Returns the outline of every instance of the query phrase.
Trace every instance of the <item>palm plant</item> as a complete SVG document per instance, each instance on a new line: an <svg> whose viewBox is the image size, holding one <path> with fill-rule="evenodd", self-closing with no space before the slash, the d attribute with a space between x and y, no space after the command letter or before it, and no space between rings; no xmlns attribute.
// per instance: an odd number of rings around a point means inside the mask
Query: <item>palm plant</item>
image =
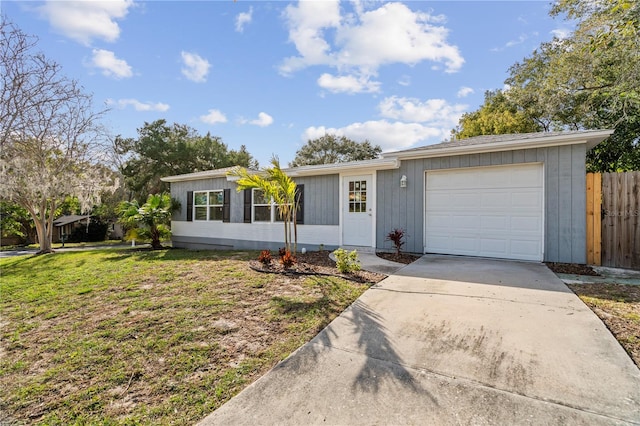
<svg viewBox="0 0 640 426"><path fill-rule="evenodd" d="M274 156L270 162L272 167L263 168L263 173L259 174L250 174L245 168L239 167L230 172L230 175L240 177L236 183L238 191L249 189L258 189L264 192L265 196L271 198L277 206L279 217L283 220L284 226L285 246L287 250L291 251L292 239L293 236L293 253L297 252L297 226L295 218L299 205L296 199L296 183L281 169L278 157Z"/></svg>
<svg viewBox="0 0 640 426"><path fill-rule="evenodd" d="M120 220L128 229L126 237L129 240L143 238L151 239L151 244L153 249L162 249L161 238L168 238L171 234L169 225L172 213L179 208L179 204L166 193L161 194L150 194L144 204L140 206L137 200L122 202L118 209L118 213Z"/></svg>

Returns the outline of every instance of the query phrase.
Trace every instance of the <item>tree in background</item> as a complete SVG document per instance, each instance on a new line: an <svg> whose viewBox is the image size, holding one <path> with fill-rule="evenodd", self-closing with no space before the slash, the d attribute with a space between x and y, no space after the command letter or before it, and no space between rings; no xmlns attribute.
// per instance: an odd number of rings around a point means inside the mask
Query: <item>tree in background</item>
<svg viewBox="0 0 640 426"><path fill-rule="evenodd" d="M537 132L543 130L543 126L516 105L510 101L502 90L496 90L494 91L486 91L483 105L477 110L473 112L463 114L459 121L459 125L451 132L454 139L462 139L475 136L486 135Z"/></svg>
<svg viewBox="0 0 640 426"><path fill-rule="evenodd" d="M640 170L640 3L629 0L559 0L551 11L552 16L565 15L570 19L577 21L576 29L569 37L542 44L531 56L513 66L506 82L510 87L508 97L529 115L548 122L547 130L573 130L607 128L614 129L614 135L588 153L587 170L607 172L612 171Z"/></svg>
<svg viewBox="0 0 640 426"><path fill-rule="evenodd" d="M0 197L18 205L27 211L34 222L40 247L40 253L52 252L52 233L54 216L59 206L67 196L77 197L84 212L99 203L101 194L106 190L114 190L119 184L110 179L96 163L103 151L101 145L103 133L98 121L104 112L94 112L90 95L84 93L78 82L63 76L59 65L35 51L37 40L28 36L4 17L0 25Z"/></svg>
<svg viewBox="0 0 640 426"><path fill-rule="evenodd" d="M507 89L503 91L504 103L485 98L485 103L478 111L464 115L452 133L461 137L474 136L490 128L495 133L510 133L513 128L500 126L500 111L531 121L542 131L597 129L614 129L613 135L588 153L587 170L600 172L640 170L640 2L633 0L558 0L552 9L552 17L563 15L576 22L576 30L566 38L543 43L528 57L510 67L510 76L506 81ZM494 124L486 126L485 119Z"/></svg>
<svg viewBox="0 0 640 426"><path fill-rule="evenodd" d="M162 249L161 239L167 238L171 235L170 226L170 220L173 212L179 208L179 203L172 199L167 192L160 194L150 194L145 202L141 207L136 200L130 201L124 201L120 204L119 211L120 220L128 230L126 240L139 239L151 239L151 244L153 249Z"/></svg>
<svg viewBox="0 0 640 426"><path fill-rule="evenodd" d="M125 179L125 184L135 198L143 199L149 194L167 191L169 187L167 183L160 181L161 177L234 166L251 167L257 168L257 163L247 151L244 145L238 150L229 150L219 137L212 136L208 133L204 136L199 135L196 130L186 125L176 124L170 126L162 119L149 123L145 122L144 126L138 129L138 139L116 137L115 142L117 153L127 157L121 166L121 171Z"/></svg>
<svg viewBox="0 0 640 426"><path fill-rule="evenodd" d="M382 151L380 145L373 145L367 140L361 142L357 142L342 136L339 137L332 134L327 134L314 140L309 140L303 147L296 152L296 156L293 161L289 163L289 167L297 167L307 165L331 164L344 162L374 159L378 157Z"/></svg>
<svg viewBox="0 0 640 426"><path fill-rule="evenodd" d="M32 218L27 210L12 202L8 201L0 201L0 238L5 239L11 239L16 238L20 239L19 243L26 243L35 241L35 230Z"/></svg>

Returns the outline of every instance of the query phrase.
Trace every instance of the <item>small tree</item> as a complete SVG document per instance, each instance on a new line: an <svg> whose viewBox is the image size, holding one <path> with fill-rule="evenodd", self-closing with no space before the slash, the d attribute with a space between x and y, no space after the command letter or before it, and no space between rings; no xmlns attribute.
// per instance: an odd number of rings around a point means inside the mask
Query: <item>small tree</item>
<svg viewBox="0 0 640 426"><path fill-rule="evenodd" d="M300 208L296 195L296 183L281 168L278 158L274 156L271 160L272 167L264 168L262 173L258 174L250 174L245 168L239 167L230 172L230 175L239 177L237 184L237 191L249 189L258 189L264 192L265 196L273 200L277 206L279 217L283 220L284 226L284 241L286 250L291 251L292 240L293 242L293 253L297 252L297 226L295 218L297 210Z"/></svg>
<svg viewBox="0 0 640 426"><path fill-rule="evenodd" d="M169 226L172 213L179 208L178 202L172 199L168 193L149 195L146 202L141 207L136 200L130 202L125 201L120 204L119 210L120 222L124 224L128 229L126 239L130 240L138 238L149 238L153 249L162 249L161 238L168 238L171 234Z"/></svg>

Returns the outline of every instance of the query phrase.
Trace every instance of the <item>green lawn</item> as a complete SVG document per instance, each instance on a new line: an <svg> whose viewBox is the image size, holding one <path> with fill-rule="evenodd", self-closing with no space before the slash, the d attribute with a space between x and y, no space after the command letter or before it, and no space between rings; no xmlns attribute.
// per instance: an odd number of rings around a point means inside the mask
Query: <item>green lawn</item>
<svg viewBox="0 0 640 426"><path fill-rule="evenodd" d="M257 258L256 252L198 252L172 249L154 252L119 249L98 250L1 259L0 306L0 422L57 424L193 424L218 407L314 335L362 293L368 286L337 278L317 277L298 278L256 273L248 267L247 260Z"/></svg>

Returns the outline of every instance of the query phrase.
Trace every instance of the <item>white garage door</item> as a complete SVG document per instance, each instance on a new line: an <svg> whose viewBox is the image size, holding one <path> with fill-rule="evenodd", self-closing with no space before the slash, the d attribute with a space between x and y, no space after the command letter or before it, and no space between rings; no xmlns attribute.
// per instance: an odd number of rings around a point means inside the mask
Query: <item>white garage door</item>
<svg viewBox="0 0 640 426"><path fill-rule="evenodd" d="M425 252L541 261L543 257L543 168L541 163L522 165L470 168L440 171L426 171L425 223Z"/></svg>

